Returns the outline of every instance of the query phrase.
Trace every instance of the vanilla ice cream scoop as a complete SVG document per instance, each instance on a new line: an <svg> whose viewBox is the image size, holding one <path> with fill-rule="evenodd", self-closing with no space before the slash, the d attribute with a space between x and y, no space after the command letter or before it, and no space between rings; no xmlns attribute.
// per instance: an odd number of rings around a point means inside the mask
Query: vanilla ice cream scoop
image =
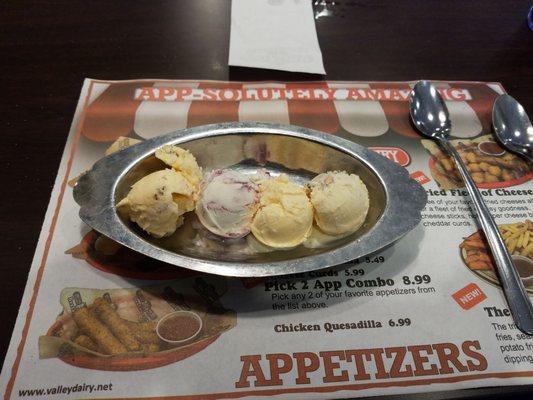
<svg viewBox="0 0 533 400"><path fill-rule="evenodd" d="M144 230L153 236L158 238L170 235L183 223L183 214L194 209L195 204L193 199L194 189L190 183L184 178L182 174L171 169L166 169L149 174L135 183L126 197L117 204L117 210L123 216L138 224Z"/></svg>
<svg viewBox="0 0 533 400"><path fill-rule="evenodd" d="M252 221L251 230L256 239L265 245L277 248L289 248L297 246L305 240L311 231L313 220L313 212L311 204L303 188L289 181L286 175L281 175L274 179L266 179L259 182L260 199L258 209Z"/></svg>
<svg viewBox="0 0 533 400"><path fill-rule="evenodd" d="M199 166L194 156L189 151L173 145L165 145L155 151L155 156L166 164L182 174L184 178L188 180L192 184L195 189L198 189L202 178L202 170Z"/></svg>
<svg viewBox="0 0 533 400"><path fill-rule="evenodd" d="M205 178L201 185L202 189L196 208L196 213L200 221L204 227L213 233L220 236L232 238L238 238L247 235L250 231L250 227L253 215L255 211L258 197L258 188L256 184L252 182L248 176L233 170L214 170Z"/></svg>
<svg viewBox="0 0 533 400"><path fill-rule="evenodd" d="M314 215L315 221L320 230L329 235L342 235L357 230L364 222L369 209L369 199L367 189L365 185L357 175L344 172L335 171L320 174L308 183L310 199L315 211Z"/></svg>

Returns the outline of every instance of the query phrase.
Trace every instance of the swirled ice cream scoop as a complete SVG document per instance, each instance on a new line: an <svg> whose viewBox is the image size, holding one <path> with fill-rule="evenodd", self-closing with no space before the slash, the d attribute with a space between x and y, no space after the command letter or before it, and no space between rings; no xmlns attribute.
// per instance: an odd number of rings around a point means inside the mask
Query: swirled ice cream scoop
<svg viewBox="0 0 533 400"><path fill-rule="evenodd" d="M194 209L194 202L193 198L194 188L180 173L172 169L166 169L149 174L135 183L126 197L117 204L117 210L123 216L138 224L144 230L153 236L158 238L170 235L183 223L183 214Z"/></svg>
<svg viewBox="0 0 533 400"><path fill-rule="evenodd" d="M315 211L314 215L315 221L320 230L329 235L340 235L356 231L364 222L369 209L369 198L367 189L365 185L357 175L348 173L343 171L321 173L308 183L310 199Z"/></svg>
<svg viewBox="0 0 533 400"><path fill-rule="evenodd" d="M247 235L250 231L250 226L256 207L258 196L258 187L248 176L233 170L215 170L206 176L201 186L201 192L196 208L196 214L204 227L217 235L230 238L238 238Z"/></svg>

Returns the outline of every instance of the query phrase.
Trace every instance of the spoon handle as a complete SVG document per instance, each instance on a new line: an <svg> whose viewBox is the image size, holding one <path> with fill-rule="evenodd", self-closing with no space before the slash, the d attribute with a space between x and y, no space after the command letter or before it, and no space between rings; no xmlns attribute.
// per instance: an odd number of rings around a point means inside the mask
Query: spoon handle
<svg viewBox="0 0 533 400"><path fill-rule="evenodd" d="M529 334L533 334L533 307L531 301L526 293L522 282L515 268L509 253L504 243L503 239L491 214L459 154L453 145L447 140L440 139L439 142L442 147L454 157L458 169L463 179L472 201L490 248L497 267L501 284L515 322L518 328L524 332Z"/></svg>

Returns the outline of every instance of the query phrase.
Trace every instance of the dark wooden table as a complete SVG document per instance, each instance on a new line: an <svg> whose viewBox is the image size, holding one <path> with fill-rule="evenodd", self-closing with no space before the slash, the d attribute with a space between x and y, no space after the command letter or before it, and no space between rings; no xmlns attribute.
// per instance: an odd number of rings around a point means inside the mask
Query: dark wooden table
<svg viewBox="0 0 533 400"><path fill-rule="evenodd" d="M2 147L0 145L2 194L0 217L3 238L0 242L2 295L0 311L0 360L4 359L61 155L84 77L109 79L155 78L241 80L288 80L323 79L319 76L242 68L228 68L230 0L182 0L150 2L113 1L91 1L3 2L0 14L0 70L3 77L0 98ZM329 15L316 20L328 80L402 80L427 79L500 81L533 115L533 33L527 28L526 15L531 2L527 0L460 1L414 0L408 1L336 0L334 5L328 0ZM532 387L473 390L432 394L432 398L525 396ZM421 394L408 398L428 398Z"/></svg>

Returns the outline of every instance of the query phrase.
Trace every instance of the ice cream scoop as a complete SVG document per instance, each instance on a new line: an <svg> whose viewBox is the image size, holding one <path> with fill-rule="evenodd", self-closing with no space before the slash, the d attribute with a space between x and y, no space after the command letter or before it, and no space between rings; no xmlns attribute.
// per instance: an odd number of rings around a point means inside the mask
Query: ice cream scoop
<svg viewBox="0 0 533 400"><path fill-rule="evenodd" d="M181 173L185 179L191 183L195 189L198 189L202 178L202 170L199 166L194 156L189 151L174 145L165 145L155 151L155 156L176 171Z"/></svg>
<svg viewBox="0 0 533 400"><path fill-rule="evenodd" d="M329 235L342 235L356 230L364 223L369 207L369 199L367 189L365 185L357 175L344 172L335 171L319 174L308 184L310 199L315 211L314 215L315 221L320 230Z"/></svg>
<svg viewBox="0 0 533 400"><path fill-rule="evenodd" d="M127 137L119 136L116 141L111 144L105 151L105 156L108 156L126 148L132 146L141 142L141 140L136 139ZM68 181L68 185L73 188L77 183L82 175L86 174L86 170Z"/></svg>
<svg viewBox="0 0 533 400"><path fill-rule="evenodd" d="M304 247L312 249L324 248L329 246L337 241L342 238L347 236L352 232L348 232L340 235L330 235L325 233L316 226L314 225L309 235L303 243Z"/></svg>
<svg viewBox="0 0 533 400"><path fill-rule="evenodd" d="M194 209L195 203L193 199L194 188L182 174L171 169L166 169L149 174L135 183L126 197L117 204L117 210L123 216L138 224L145 231L158 238L170 235L183 223L183 214Z"/></svg>
<svg viewBox="0 0 533 400"><path fill-rule="evenodd" d="M289 181L286 175L281 175L274 179L267 179L260 181L259 186L260 196L259 207L252 221L251 230L256 239L265 245L277 248L288 248L297 246L305 240L311 231L313 220L313 212L311 204L303 188Z"/></svg>
<svg viewBox="0 0 533 400"><path fill-rule="evenodd" d="M234 170L214 170L202 181L201 192L196 208L196 213L200 221L205 228L219 236L234 238L243 237L249 233L253 215L255 211L258 197L258 186L247 176Z"/></svg>
<svg viewBox="0 0 533 400"><path fill-rule="evenodd" d="M111 144L111 146L106 149L105 154L107 156L134 145L142 142L141 141L141 140L136 139L127 137L120 136L116 141Z"/></svg>

